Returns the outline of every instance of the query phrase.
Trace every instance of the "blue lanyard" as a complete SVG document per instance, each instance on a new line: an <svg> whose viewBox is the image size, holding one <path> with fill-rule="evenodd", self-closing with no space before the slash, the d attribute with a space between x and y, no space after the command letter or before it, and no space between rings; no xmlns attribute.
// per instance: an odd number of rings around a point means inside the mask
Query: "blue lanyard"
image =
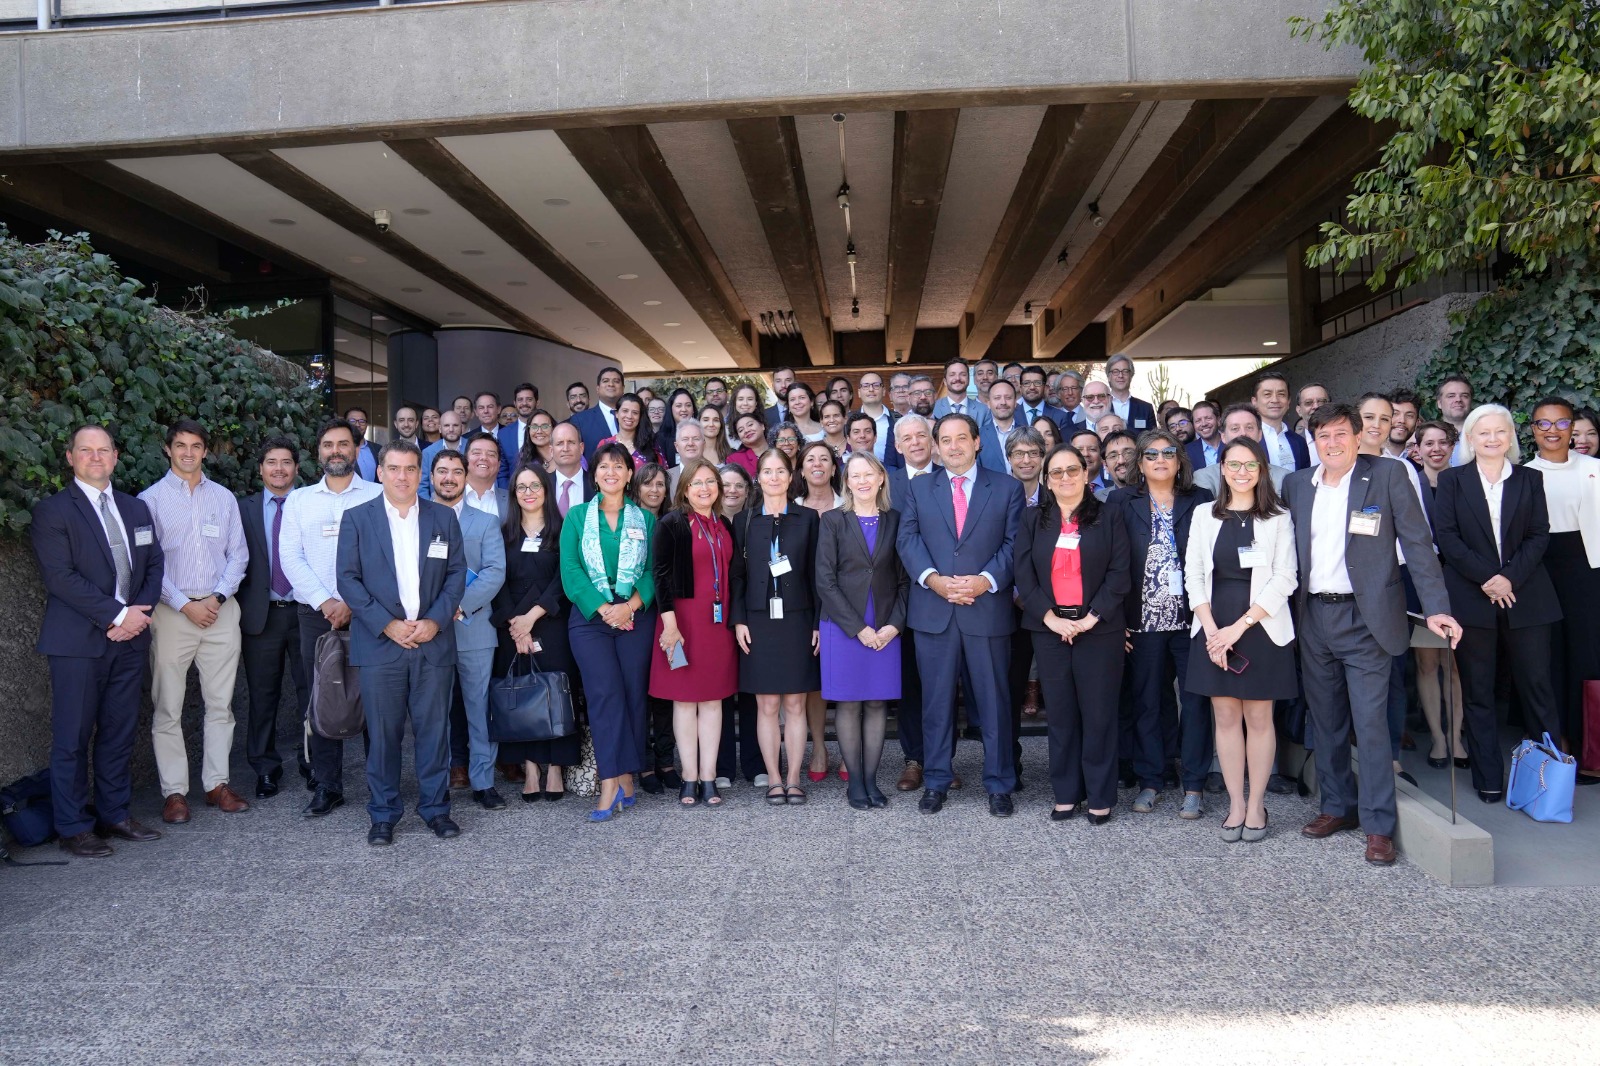
<svg viewBox="0 0 1600 1066"><path fill-rule="evenodd" d="M781 519L788 511L787 505L784 510L772 515L763 504L762 514L773 518L773 529L770 553L770 561L775 563L780 554L780 541ZM772 575L772 596L776 599L779 595L779 579L778 575Z"/></svg>
<svg viewBox="0 0 1600 1066"><path fill-rule="evenodd" d="M715 518L710 519L707 528L702 528L702 523L698 515L694 515L691 519L697 532L705 536L710 549L713 578L713 602L720 608L722 601L720 590L720 560L718 555L719 537Z"/></svg>

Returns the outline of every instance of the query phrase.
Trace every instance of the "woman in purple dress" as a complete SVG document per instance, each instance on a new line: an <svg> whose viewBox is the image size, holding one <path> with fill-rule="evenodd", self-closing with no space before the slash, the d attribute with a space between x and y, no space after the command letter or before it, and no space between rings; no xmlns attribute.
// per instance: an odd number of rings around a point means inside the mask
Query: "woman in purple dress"
<svg viewBox="0 0 1600 1066"><path fill-rule="evenodd" d="M848 801L857 811L886 806L888 800L878 788L876 778L886 731L887 703L901 696L901 660L899 634L905 627L909 582L895 551L899 514L890 508L885 467L870 451L852 453L845 465L846 496L842 508L822 513L815 571L821 605L820 636L823 698L836 702L835 727L848 775Z"/></svg>

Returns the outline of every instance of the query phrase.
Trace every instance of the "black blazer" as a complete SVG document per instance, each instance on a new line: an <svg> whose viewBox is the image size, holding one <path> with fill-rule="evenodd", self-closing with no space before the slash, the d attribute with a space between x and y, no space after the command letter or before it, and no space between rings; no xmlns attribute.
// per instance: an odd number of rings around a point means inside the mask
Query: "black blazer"
<svg viewBox="0 0 1600 1066"><path fill-rule="evenodd" d="M91 501L72 479L63 490L34 505L30 536L47 597L36 650L46 656L100 658L109 642L106 632L125 606L116 600L116 574L109 541ZM161 602L164 557L147 505L135 497L113 489L113 503L122 520L131 570L129 604L154 607ZM136 647L148 647L152 636L148 627L130 642ZM141 535L149 542L140 545Z"/></svg>
<svg viewBox="0 0 1600 1066"><path fill-rule="evenodd" d="M1143 579L1152 533L1149 492L1133 489L1117 489L1109 495L1106 505L1121 508L1129 543L1129 587L1125 608L1128 625L1138 625L1142 615ZM1173 520L1180 568L1187 555L1187 545L1193 512L1199 505L1212 503L1214 496L1207 488L1195 487L1189 494L1174 493ZM1188 609L1186 594L1183 608Z"/></svg>
<svg viewBox="0 0 1600 1066"><path fill-rule="evenodd" d="M761 514L759 505L740 514L734 526L733 589L732 619L736 623L746 622L750 615L766 616L773 587L773 578L769 570L773 523L777 521L780 552L790 560L791 571L777 579L779 596L783 599L785 612L815 609L817 547L819 539L819 516L815 510L790 501L787 511L776 517Z"/></svg>
<svg viewBox="0 0 1600 1066"><path fill-rule="evenodd" d="M1461 624L1485 629L1495 627L1500 610L1482 591L1480 585L1498 574L1510 579L1517 601L1506 613L1513 629L1548 624L1563 617L1547 570L1541 565L1549 540L1549 522L1541 471L1514 466L1502 489L1501 525L1503 550L1497 553L1486 497L1476 462L1440 472L1434 504L1435 535L1439 548L1452 614Z"/></svg>
<svg viewBox="0 0 1600 1066"><path fill-rule="evenodd" d="M1125 627L1125 606L1130 584L1130 549L1123 508L1104 503L1095 524L1079 529L1084 596L1088 606L1100 619L1096 628L1120 633ZM1047 631L1042 618L1056 606L1051 575L1054 549L1061 530L1061 517L1052 498L1047 505L1026 508L1016 543L1014 568L1017 590L1023 604L1022 625L1032 631ZM1047 520L1041 525L1041 515L1048 511Z"/></svg>
<svg viewBox="0 0 1600 1066"><path fill-rule="evenodd" d="M246 572L236 594L240 604L240 628L245 635L259 635L265 628L271 595L271 561L267 539L269 531L265 522L263 497L265 490L237 497L238 509L248 549L248 560Z"/></svg>
<svg viewBox="0 0 1600 1066"><path fill-rule="evenodd" d="M876 609L878 627L889 625L904 633L910 580L899 562L895 544L899 526L899 513L893 509L880 513L875 548L870 554L856 514L837 509L821 514L816 566L816 576L821 618L831 620L848 635L855 636L866 626L865 614L869 593Z"/></svg>
<svg viewBox="0 0 1600 1066"><path fill-rule="evenodd" d="M655 582L655 605L660 612L673 611L679 598L692 598L695 591L693 549L694 530L688 516L682 511L672 508L656 523L653 544L653 567ZM734 585L730 574L722 594L724 605L734 600ZM729 521L719 513L715 516L732 543L735 535ZM724 610L724 624L731 627L733 623L733 609ZM736 544L733 558L739 556Z"/></svg>

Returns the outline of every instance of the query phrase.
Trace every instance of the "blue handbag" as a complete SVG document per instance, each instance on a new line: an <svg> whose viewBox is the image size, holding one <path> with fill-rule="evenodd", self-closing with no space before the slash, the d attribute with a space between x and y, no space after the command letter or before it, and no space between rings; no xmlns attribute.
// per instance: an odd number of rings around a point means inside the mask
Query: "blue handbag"
<svg viewBox="0 0 1600 1066"><path fill-rule="evenodd" d="M1525 740L1513 751L1506 800L1507 808L1523 811L1536 821L1571 823L1573 816L1573 803L1577 765L1575 757L1560 752L1550 735L1545 732L1541 741Z"/></svg>

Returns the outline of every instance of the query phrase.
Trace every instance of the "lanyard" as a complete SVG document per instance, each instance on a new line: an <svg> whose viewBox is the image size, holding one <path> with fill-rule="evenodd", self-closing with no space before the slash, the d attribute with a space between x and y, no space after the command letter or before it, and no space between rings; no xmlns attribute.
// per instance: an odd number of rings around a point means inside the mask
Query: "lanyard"
<svg viewBox="0 0 1600 1066"><path fill-rule="evenodd" d="M721 572L718 551L720 543L719 531L715 518L710 519L707 523L702 523L701 517L697 514L690 516L697 532L705 537L711 550L711 560L713 579L713 602L719 609L722 602L720 587Z"/></svg>
<svg viewBox="0 0 1600 1066"><path fill-rule="evenodd" d="M773 522L773 528L769 562L776 562L780 555L780 540L781 518L787 513L787 509L772 516ZM772 597L777 599L780 595L778 575L774 574L770 576L772 581ZM763 506L763 514L767 513Z"/></svg>
<svg viewBox="0 0 1600 1066"><path fill-rule="evenodd" d="M1151 506L1155 528L1155 534L1165 540L1171 547L1176 556L1177 550L1177 545L1175 533L1174 516L1175 507L1170 511L1162 507L1152 497Z"/></svg>

